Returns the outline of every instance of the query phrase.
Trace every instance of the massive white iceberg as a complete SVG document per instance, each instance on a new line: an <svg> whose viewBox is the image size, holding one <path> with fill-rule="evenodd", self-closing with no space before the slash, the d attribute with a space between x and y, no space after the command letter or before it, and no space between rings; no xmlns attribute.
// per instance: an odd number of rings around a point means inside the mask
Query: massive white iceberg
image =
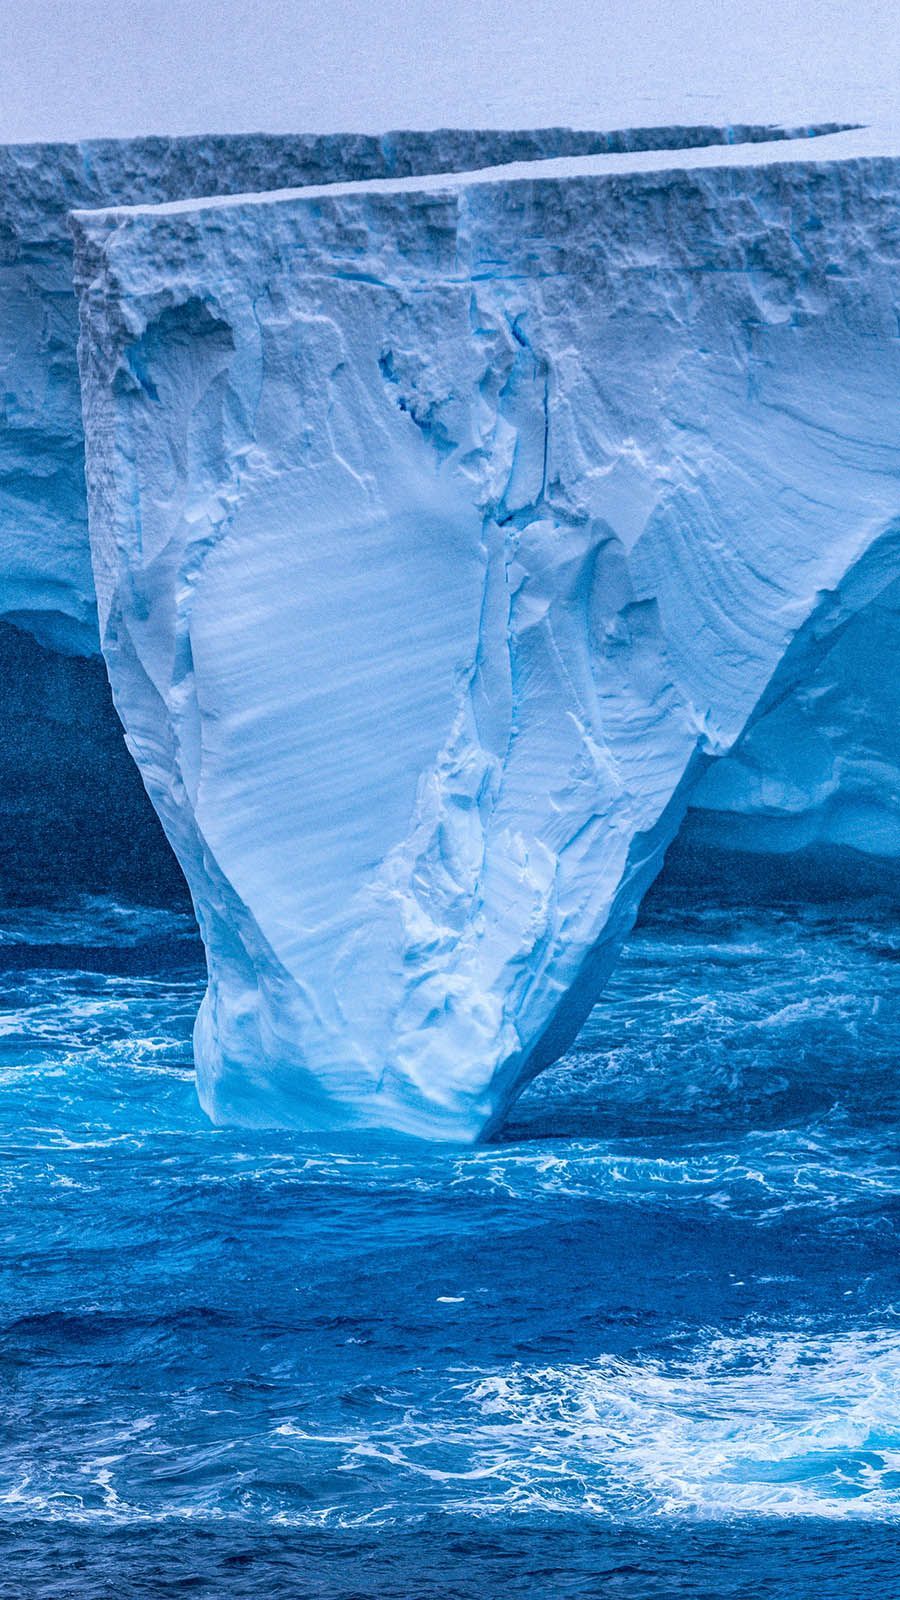
<svg viewBox="0 0 900 1600"><path fill-rule="evenodd" d="M0 660L5 736L0 743L0 888L121 887L168 894L176 888L169 858L124 747L99 656L84 482L81 407L76 355L77 319L67 214L73 207L148 202L245 190L458 169L535 156L772 137L777 128L684 127L659 129L399 132L385 135L244 135L85 141L77 144L0 146Z"/></svg>
<svg viewBox="0 0 900 1600"><path fill-rule="evenodd" d="M0 430L0 619L21 627L44 645L75 655L92 655L98 649L84 486L82 421L76 350L79 319L72 281L72 247L67 217L72 208L147 203L309 184L450 171L538 157L786 137L788 131L770 127L696 127L600 131L571 129L402 131L381 135L247 135L83 141L77 144L0 146L0 236L4 242L0 280L0 377L4 399Z"/></svg>
<svg viewBox="0 0 900 1600"><path fill-rule="evenodd" d="M201 1096L212 1117L328 1128L376 1125L438 1137L475 1137L498 1119L519 1087L573 1037L699 784L708 807L744 813L749 827L798 822L810 837L871 846L897 850L897 749L893 682L900 517L897 164L865 130L783 145L572 159L467 174L80 214L75 218L91 531L103 647L130 743L193 893L208 956L209 986L194 1036Z"/></svg>

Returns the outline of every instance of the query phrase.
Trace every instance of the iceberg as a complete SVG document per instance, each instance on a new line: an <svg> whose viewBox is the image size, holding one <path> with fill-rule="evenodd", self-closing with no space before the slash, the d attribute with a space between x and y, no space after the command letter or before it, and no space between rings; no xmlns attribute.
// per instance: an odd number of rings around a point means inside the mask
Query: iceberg
<svg viewBox="0 0 900 1600"><path fill-rule="evenodd" d="M85 140L77 143L0 146L0 378L0 656L5 734L0 746L0 887L4 896L55 896L102 890L162 903L185 898L185 885L123 740L100 651L85 495L81 402L76 351L78 324L67 213L74 207L157 202L199 195L492 166L503 160L787 139L791 128L747 125L695 126L416 131L376 134L218 135Z"/></svg>
<svg viewBox="0 0 900 1600"><path fill-rule="evenodd" d="M0 620L21 628L41 644L69 655L89 656L99 652L84 483L82 417L77 361L78 313L72 280L72 245L66 216L73 208L156 203L185 198L493 166L499 162L595 152L787 138L791 129L687 127L599 131L574 129L400 131L379 136L364 134L239 135L93 140L69 144L0 145L0 231L5 245L0 283L0 365L5 403L0 422L0 538L4 557L0 574Z"/></svg>
<svg viewBox="0 0 900 1600"><path fill-rule="evenodd" d="M74 217L91 536L102 644L130 747L190 885L207 952L209 984L194 1036L201 1101L214 1119L334 1129L380 1127L433 1138L473 1139L493 1127L526 1081L563 1050L581 1025L691 800L790 849L792 831L865 847L872 813L883 821L875 847L897 852L896 708L871 659L897 642L900 447L889 398L898 393L896 163L869 129L806 140L561 158L478 171L79 213Z"/></svg>
<svg viewBox="0 0 900 1600"><path fill-rule="evenodd" d="M82 417L76 350L78 325L67 214L73 207L158 202L175 198L490 165L499 160L659 145L667 140L700 145L729 136L723 128L482 131L477 129L371 134L239 135L92 140L77 143L0 146L0 384L0 661L7 735L0 750L4 829L0 849L0 880L5 892L46 893L105 887L166 900L184 889L121 737L99 651L84 480ZM737 130L741 138L768 138L788 130L748 127Z"/></svg>

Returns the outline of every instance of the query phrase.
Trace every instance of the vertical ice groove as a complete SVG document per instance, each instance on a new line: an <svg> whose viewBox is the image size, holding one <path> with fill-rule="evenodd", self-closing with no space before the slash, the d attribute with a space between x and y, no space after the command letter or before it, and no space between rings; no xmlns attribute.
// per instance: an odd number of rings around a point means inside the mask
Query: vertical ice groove
<svg viewBox="0 0 900 1600"><path fill-rule="evenodd" d="M379 1125L436 1138L475 1138L576 1031L692 798L715 814L803 816L807 831L848 843L879 806L884 844L896 851L896 717L858 665L867 639L886 651L895 637L899 447L890 403L900 378L894 299L898 243L889 193L898 168L878 159L752 161L733 144L718 162L554 173L371 187L75 217L91 532L107 663L134 752L190 882L207 945L210 985L195 1038L204 1101L215 1118L336 1127ZM863 747L854 742L854 706L866 694Z"/></svg>
<svg viewBox="0 0 900 1600"><path fill-rule="evenodd" d="M504 162L629 149L715 146L731 135L749 142L791 138L792 129L750 125L734 131L710 126L646 129L401 130L387 135L218 135L89 140L70 144L0 145L0 235L4 241L0 282L0 379L4 401L0 421L0 534L4 558L0 575L0 618L10 617L44 646L70 654L89 655L97 651L83 475L83 440L76 358L77 314L71 282L71 247L65 217L72 208L161 203L190 196L276 190L295 186L469 170ZM833 126L810 129L812 135L829 136Z"/></svg>

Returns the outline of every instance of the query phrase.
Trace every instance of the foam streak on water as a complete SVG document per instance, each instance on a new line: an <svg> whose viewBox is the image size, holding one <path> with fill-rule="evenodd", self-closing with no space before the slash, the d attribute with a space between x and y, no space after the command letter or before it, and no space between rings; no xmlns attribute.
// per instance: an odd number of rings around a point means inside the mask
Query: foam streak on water
<svg viewBox="0 0 900 1600"><path fill-rule="evenodd" d="M585 1593L613 1551L664 1539L633 1595L647 1595L664 1569L686 1594L707 1559L723 1594L728 1554L740 1531L821 1525L865 1549L900 1518L900 1322L898 1312L900 945L889 909L876 904L734 910L657 902L570 1056L530 1088L498 1142L470 1150L210 1128L195 1104L189 1034L203 984L202 956L188 918L89 900L66 910L7 910L0 919L0 1352L5 1392L0 1478L0 1530L20 1584L0 1594L50 1593L46 1559L86 1561L83 1594L96 1595L123 1559L104 1540L129 1538L129 1593L170 1593L201 1558L183 1542L203 1529L221 1569L202 1593L255 1594L299 1593L291 1560L305 1538L343 1542L304 1546L303 1562L322 1561L313 1594L438 1594L437 1579L418 1576L406 1537L465 1541L452 1594L483 1594L507 1535L556 1538L546 1593ZM268 1542L225 1582L236 1552L263 1534ZM161 1528L181 1530L158 1553Z"/></svg>

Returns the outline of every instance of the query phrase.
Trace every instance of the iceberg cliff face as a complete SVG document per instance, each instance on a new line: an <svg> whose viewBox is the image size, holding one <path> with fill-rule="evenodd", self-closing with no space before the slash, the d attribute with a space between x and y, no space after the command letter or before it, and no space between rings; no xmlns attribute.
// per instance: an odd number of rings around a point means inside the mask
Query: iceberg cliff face
<svg viewBox="0 0 900 1600"><path fill-rule="evenodd" d="M682 144L700 146L733 137L751 140L779 135L777 128L682 129L399 132L381 137L356 135L236 136L88 141L80 144L0 147L0 623L0 675L4 682L4 722L8 731L0 753L2 828L0 886L34 892L41 883L172 893L176 886L169 857L121 740L99 656L84 484L82 417L76 355L77 317L67 212L74 207L161 201L175 198L488 166L502 160ZM115 821L112 840L97 818L111 811Z"/></svg>
<svg viewBox="0 0 900 1600"><path fill-rule="evenodd" d="M900 583L896 582L859 610L827 640L820 659L794 689L753 722L733 755L712 766L692 797L692 836L695 843L740 850L784 853L824 845L852 848L880 858L900 858L900 728L896 666L900 653Z"/></svg>
<svg viewBox="0 0 900 1600"><path fill-rule="evenodd" d="M133 752L190 883L209 957L209 986L195 1036L202 1100L215 1118L334 1127L375 1124L432 1136L473 1137L493 1123L519 1087L573 1037L697 786L708 810L828 815L819 834L857 843L862 791L889 816L897 795L893 723L861 728L851 706L867 638L892 638L898 563L897 321L896 165L842 134L810 146L555 163L488 174L89 214L75 218L92 540L103 647ZM825 805L823 740L847 803Z"/></svg>
<svg viewBox="0 0 900 1600"><path fill-rule="evenodd" d="M750 141L787 136L785 129L751 127L725 130L697 127L602 132L556 129L513 131L454 130L366 135L245 135L86 141L80 144L0 146L0 235L4 241L0 282L0 375L5 403L0 420L0 619L25 629L43 644L70 654L93 654L98 649L84 487L82 422L77 360L77 309L72 282L72 245L66 216L74 208L157 203L186 198L475 168L506 161L683 144L700 147L734 137Z"/></svg>

